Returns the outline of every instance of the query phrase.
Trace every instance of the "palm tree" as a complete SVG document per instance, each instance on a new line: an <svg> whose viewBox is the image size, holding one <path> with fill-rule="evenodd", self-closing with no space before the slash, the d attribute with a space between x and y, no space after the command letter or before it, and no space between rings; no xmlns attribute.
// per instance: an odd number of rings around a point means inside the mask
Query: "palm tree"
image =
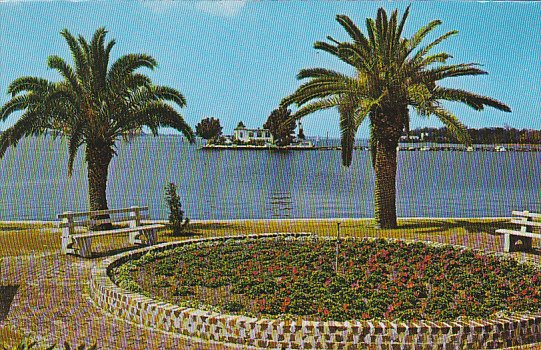
<svg viewBox="0 0 541 350"><path fill-rule="evenodd" d="M474 63L446 65L451 56L444 52L430 54L431 50L444 40L459 32L449 31L423 47L419 47L424 38L442 22L438 20L432 21L420 29L409 39L401 36L409 11L409 6L399 22L397 9L389 17L383 8L379 8L376 20L366 18L367 35L363 34L351 19L343 14L335 18L353 40L348 42L340 42L328 36L328 42L316 42L313 47L331 54L355 69L355 75L351 76L323 68L301 69L297 79L310 79L282 101L283 107L295 104L299 107L293 117L298 119L316 111L337 107L340 118L342 161L344 166L351 166L355 134L359 127L368 116L370 124L370 143L372 166L375 171L375 214L376 226L382 228L396 228L396 192L397 148L400 137L404 131L409 132L409 106L422 116L436 116L460 142L467 144L471 143L466 127L448 110L442 105L441 101L461 102L478 111L488 106L510 113L510 108L497 100L466 91L439 86L438 82L446 78L487 74Z"/></svg>
<svg viewBox="0 0 541 350"><path fill-rule="evenodd" d="M14 80L8 88L11 98L0 110L0 120L5 121L13 112L22 112L21 116L14 125L0 135L0 159L10 146L15 146L22 137L50 133L67 138L69 147L68 173L71 177L77 150L85 144L85 158L88 168L88 185L90 210L108 209L106 191L109 164L115 154L116 143L121 138L140 131L142 127L148 127L156 136L160 127L165 126L174 128L182 132L191 142L194 138L193 132L173 106L166 101L170 101L183 108L186 103L184 95L170 87L153 85L149 77L136 71L140 68L154 69L158 64L153 57L145 54L129 54L121 57L109 66L110 53L115 44L114 40L104 43L107 32L104 28L98 28L89 44L82 35L76 38L65 28L61 33L69 47L73 60L73 67L60 57L53 55L48 58L48 67L57 70L63 79L59 83L36 77L25 76Z"/></svg>

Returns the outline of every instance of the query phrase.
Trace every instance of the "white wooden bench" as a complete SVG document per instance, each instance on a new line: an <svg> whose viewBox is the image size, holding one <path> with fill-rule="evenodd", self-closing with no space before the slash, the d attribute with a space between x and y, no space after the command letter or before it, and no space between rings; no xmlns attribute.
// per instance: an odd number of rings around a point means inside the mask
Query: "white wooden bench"
<svg viewBox="0 0 541 350"><path fill-rule="evenodd" d="M112 235L128 234L130 244L145 244L152 245L156 243L157 239L157 230L165 226L160 224L142 225L142 219L148 219L148 207L140 207L135 206L128 208L81 212L65 212L57 216L62 221L58 224L62 231L62 252L65 254L78 254L83 257L90 257L92 254L91 246L93 237ZM126 227L100 231L92 229L101 225L114 223L128 225ZM109 218L102 218L107 215Z"/></svg>
<svg viewBox="0 0 541 350"><path fill-rule="evenodd" d="M504 252L524 251L532 250L532 238L541 238L541 214L535 213L531 213L528 211L512 211L513 219L509 222L520 226L520 230L500 229L496 230L497 233L504 234ZM522 242L520 246L516 245L519 241Z"/></svg>

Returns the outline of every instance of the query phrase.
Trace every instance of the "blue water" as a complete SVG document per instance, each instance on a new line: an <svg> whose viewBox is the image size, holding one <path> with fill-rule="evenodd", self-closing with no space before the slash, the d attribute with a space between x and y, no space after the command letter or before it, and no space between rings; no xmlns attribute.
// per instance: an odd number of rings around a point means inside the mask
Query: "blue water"
<svg viewBox="0 0 541 350"><path fill-rule="evenodd" d="M111 208L139 205L149 205L152 218L166 219L168 212L164 198L164 186L171 181L178 185L185 215L193 219L317 218L344 217L373 217L373 184L374 176L370 163L369 152L362 150L355 151L352 167L346 168L341 166L339 151L295 151L289 152L247 151L204 151L183 142L177 136L161 136L156 138L144 137L121 143L109 170L108 199ZM508 216L513 209L541 210L541 152L399 152L397 210L399 216L465 217ZM87 210L87 174L82 152L79 152L73 177L67 177L67 145L58 139L22 139L17 148L9 150L0 162L0 220L28 219L51 220L59 213L68 210Z"/></svg>

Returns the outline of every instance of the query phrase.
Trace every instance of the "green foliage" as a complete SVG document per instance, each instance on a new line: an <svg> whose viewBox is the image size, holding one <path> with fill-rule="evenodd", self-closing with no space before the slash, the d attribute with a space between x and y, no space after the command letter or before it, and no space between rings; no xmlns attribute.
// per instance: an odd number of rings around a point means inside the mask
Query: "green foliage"
<svg viewBox="0 0 541 350"><path fill-rule="evenodd" d="M474 129L470 128L467 130L471 137L473 144L541 144L541 131L524 129L521 130L508 127L493 127L489 128ZM424 135L423 141L428 142L456 143L457 141L453 134L445 127L440 128L419 128L408 132L409 136L416 136L420 137L423 133Z"/></svg>
<svg viewBox="0 0 541 350"><path fill-rule="evenodd" d="M301 316L309 319L342 321L356 319L417 320L450 321L466 318L484 318L517 312L538 312L541 301L541 271L533 265L519 263L512 259L497 257L451 246L378 239L346 239L341 241L338 259L338 273L335 272L335 240L329 239L275 239L246 240L184 246L165 252L158 258L145 259L147 262L130 271L131 276L150 276L156 271L159 283L167 287L154 286L160 296L175 302L208 302L203 296L226 290L222 297L213 297L211 302L224 312L232 312L261 317L279 318ZM169 272L161 276L160 271Z"/></svg>
<svg viewBox="0 0 541 350"><path fill-rule="evenodd" d="M189 219L187 217L184 221L184 214L181 203L179 195L177 193L177 186L173 183L169 183L165 188L165 199L169 207L170 212L169 217L169 222L173 230L173 235L179 236L184 232L186 227L189 223Z"/></svg>
<svg viewBox="0 0 541 350"><path fill-rule="evenodd" d="M292 118L291 114L291 110L284 107L280 107L272 111L263 127L269 130L273 136L275 144L279 146L285 146L290 144L294 137L296 125L295 119Z"/></svg>
<svg viewBox="0 0 541 350"><path fill-rule="evenodd" d="M45 350L53 350L60 349L54 345L47 347L43 347L37 348L37 342L27 339L23 339L19 344L11 347L4 345L2 347L3 350L31 350L29 349L38 350L42 349ZM87 348L83 343L77 347L70 347L69 343L65 342L64 345L63 350L97 350L97 345L95 344Z"/></svg>
<svg viewBox="0 0 541 350"><path fill-rule="evenodd" d="M220 124L220 120L216 118L211 117L209 118L205 118L200 121L196 126L196 135L201 137L206 140L214 140L219 138L222 134L222 127Z"/></svg>

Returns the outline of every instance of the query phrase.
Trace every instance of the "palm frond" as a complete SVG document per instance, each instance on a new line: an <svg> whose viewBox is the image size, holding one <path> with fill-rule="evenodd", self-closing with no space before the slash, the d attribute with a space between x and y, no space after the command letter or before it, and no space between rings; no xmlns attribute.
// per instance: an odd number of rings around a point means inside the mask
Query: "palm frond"
<svg viewBox="0 0 541 350"><path fill-rule="evenodd" d="M433 94L435 98L450 101L454 101L461 102L467 105L476 110L483 110L484 106L488 106L507 112L511 112L511 108L500 101L492 98L480 95L474 93L459 89L446 88L442 87L438 87L434 89Z"/></svg>
<svg viewBox="0 0 541 350"><path fill-rule="evenodd" d="M80 92L81 88L77 79L77 77L71 66L64 61L61 57L54 55L48 57L48 67L52 69L56 69L60 73L64 79L69 82L74 90Z"/></svg>
<svg viewBox="0 0 541 350"><path fill-rule="evenodd" d="M423 59L424 56L434 47L443 41L454 35L458 34L458 30L452 30L442 35L426 46L418 51L414 56L412 59L413 62L417 62Z"/></svg>
<svg viewBox="0 0 541 350"><path fill-rule="evenodd" d="M322 68L307 68L305 69L301 69L297 75L297 79L301 80L307 78L328 78L328 77L344 79L350 79L347 75L337 72L333 70Z"/></svg>
<svg viewBox="0 0 541 350"><path fill-rule="evenodd" d="M477 68L478 64L472 63L464 63L466 64L446 65L437 67L432 69L426 70L420 72L415 76L413 81L416 83L422 81L430 81L435 82L450 77L467 76L484 75L489 74L485 71Z"/></svg>
<svg viewBox="0 0 541 350"><path fill-rule="evenodd" d="M106 81L107 69L108 61L105 60L106 57L105 52L105 39L107 32L104 27L99 27L94 34L90 44L91 56L92 75L93 85L94 92L97 93L105 88Z"/></svg>
<svg viewBox="0 0 541 350"><path fill-rule="evenodd" d="M365 36L355 24L348 16L344 15L337 15L336 18L337 22L346 30L349 35L354 41L354 42L368 50L369 44L368 40Z"/></svg>
<svg viewBox="0 0 541 350"><path fill-rule="evenodd" d="M299 87L294 93L282 100L281 105L288 106L294 103L300 106L316 98L324 98L341 94L346 93L359 92L361 87L352 77L345 80L335 77L326 77L322 78L315 78Z"/></svg>
<svg viewBox="0 0 541 350"><path fill-rule="evenodd" d="M83 50L80 44L77 40L67 29L63 29L60 33L66 41L71 52L75 67L75 72L79 77L84 78L87 74L86 70L87 66L87 56Z"/></svg>
<svg viewBox="0 0 541 350"><path fill-rule="evenodd" d="M369 40L372 51L377 51L376 26L374 21L371 17L366 19L366 24L368 35Z"/></svg>
<svg viewBox="0 0 541 350"><path fill-rule="evenodd" d="M72 176L74 165L75 160L79 147L83 145L84 141L84 123L79 122L74 125L69 136L68 153L69 153L68 164L68 176Z"/></svg>
<svg viewBox="0 0 541 350"><path fill-rule="evenodd" d="M157 133L157 129L160 127L171 127L179 131L184 134L190 142L194 142L195 136L191 127L187 124L182 116L173 108L169 105L161 101L151 101L146 104L139 112L133 115L132 122L138 125L143 125L148 127L153 133Z"/></svg>
<svg viewBox="0 0 541 350"><path fill-rule="evenodd" d="M352 161L355 138L357 127L355 112L358 102L354 96L350 95L342 96L340 105L338 106L340 117L341 146L342 165L348 167L351 165Z"/></svg>
<svg viewBox="0 0 541 350"><path fill-rule="evenodd" d="M132 73L136 70L144 67L148 68L152 70L157 66L156 60L152 57L148 55L144 54L129 54L121 57L116 61L113 64L110 69L108 76L108 81L121 81L128 75Z"/></svg>
<svg viewBox="0 0 541 350"><path fill-rule="evenodd" d="M36 113L29 111L22 114L15 124L0 134L0 158L4 157L6 150L10 147L16 147L19 141L24 137L43 134L46 130L46 122L39 113Z"/></svg>
<svg viewBox="0 0 541 350"><path fill-rule="evenodd" d="M18 94L25 91L30 92L30 91L38 93L43 93L47 91L49 87L49 81L45 79L36 77L27 76L18 78L11 82L8 88L8 92L13 97Z"/></svg>
<svg viewBox="0 0 541 350"><path fill-rule="evenodd" d="M440 121L446 126L452 135L456 138L458 142L468 145L472 144L471 143L471 137L468 132L466 127L459 121L457 117L450 112L442 108L437 108L431 111L431 113L437 116Z"/></svg>
<svg viewBox="0 0 541 350"><path fill-rule="evenodd" d="M401 38L404 26L406 21L409 14L410 8L411 5L408 5L405 11L401 20L400 24L399 24L395 34L396 36L396 40L398 40Z"/></svg>
<svg viewBox="0 0 541 350"><path fill-rule="evenodd" d="M358 45L356 45L349 43L340 43L338 46L338 53L340 58L345 62L351 65L361 71L370 72L373 63L372 60L373 60L371 52L366 50Z"/></svg>
<svg viewBox="0 0 541 350"><path fill-rule="evenodd" d="M22 95L18 95L14 97L4 104L0 110L0 120L5 121L10 114L17 111L22 111L36 103L39 102L40 98L38 95L31 93Z"/></svg>
<svg viewBox="0 0 541 350"><path fill-rule="evenodd" d="M300 119L309 114L319 111L335 107L340 104L340 96L333 96L327 98L316 101L305 105L294 113L292 117L296 120Z"/></svg>
<svg viewBox="0 0 541 350"><path fill-rule="evenodd" d="M152 86L151 92L157 99L161 99L174 102L180 107L186 107L186 100L184 96L177 90L169 87L163 86Z"/></svg>
<svg viewBox="0 0 541 350"><path fill-rule="evenodd" d="M407 57L421 42L429 33L437 27L442 24L442 20L433 20L426 25L419 29L408 41L408 49L406 53Z"/></svg>
<svg viewBox="0 0 541 350"><path fill-rule="evenodd" d="M321 50L336 56L340 56L338 54L338 47L335 45L330 44L326 42L320 41L316 41L313 46L316 49Z"/></svg>
<svg viewBox="0 0 541 350"><path fill-rule="evenodd" d="M418 62L415 62L415 64L414 69L418 69L421 67L426 67L434 63L446 63L447 60L454 57L444 52L442 52L436 54L424 57L423 59Z"/></svg>

